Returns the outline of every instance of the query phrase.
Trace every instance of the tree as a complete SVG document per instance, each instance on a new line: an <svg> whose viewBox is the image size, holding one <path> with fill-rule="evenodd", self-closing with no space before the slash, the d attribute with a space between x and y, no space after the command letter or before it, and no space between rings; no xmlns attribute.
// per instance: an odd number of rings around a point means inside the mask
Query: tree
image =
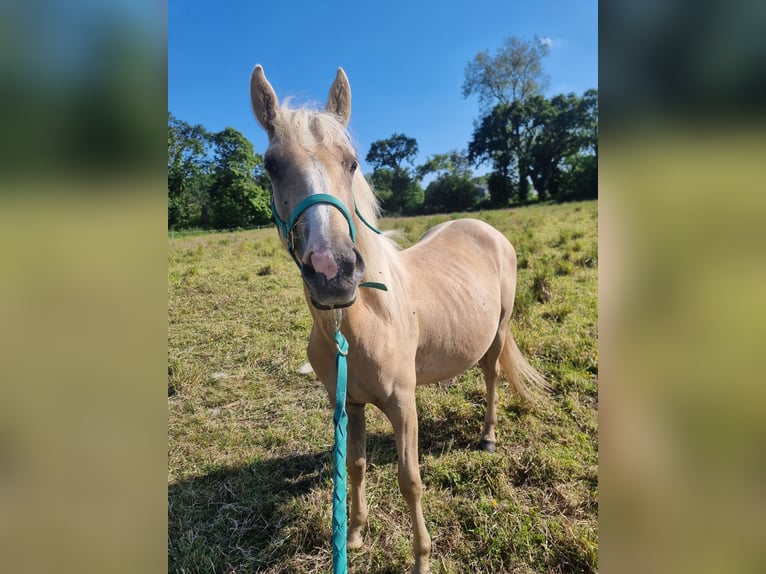
<svg viewBox="0 0 766 574"><path fill-rule="evenodd" d="M416 168L417 177L421 180L430 175L437 176L427 187L424 194L423 209L427 213L464 211L474 206L478 195L478 188L471 178L472 172L466 151L451 150L449 153L435 154L428 158L426 162Z"/></svg>
<svg viewBox="0 0 766 574"><path fill-rule="evenodd" d="M202 211L206 202L207 172L208 165L207 151L211 143L211 136L202 125L193 125L180 120L169 114L168 119L168 227L174 230L199 224Z"/></svg>
<svg viewBox="0 0 766 574"><path fill-rule="evenodd" d="M168 225L170 229L197 227L222 229L267 224L271 222L270 194L270 182L262 167L262 157L255 152L251 143L238 131L229 127L218 133L210 133L201 125L192 125L177 118L168 113Z"/></svg>
<svg viewBox="0 0 766 574"><path fill-rule="evenodd" d="M545 99L536 95L524 101L515 101L508 104L497 104L489 114L485 115L475 129L472 140L469 144L469 159L478 165L485 161L490 161L499 177L516 182L512 194L519 202L527 202L529 194L529 178L533 170L532 165L533 160L532 147L542 128L544 116ZM509 188L504 184L494 188L503 190L503 195ZM492 194L493 200L500 199L501 194Z"/></svg>
<svg viewBox="0 0 766 574"><path fill-rule="evenodd" d="M394 133L390 138L373 142L365 160L376 168L374 169L389 168L395 171L399 171L405 169L403 163L411 163L418 152L418 147L417 142L414 138L410 138L403 134L398 134Z"/></svg>
<svg viewBox="0 0 766 574"><path fill-rule="evenodd" d="M507 205L512 194L513 188L513 183L510 178L503 174L498 172L492 172L487 179L487 184L490 197L490 202L493 207L503 207Z"/></svg>
<svg viewBox="0 0 766 574"><path fill-rule="evenodd" d="M580 101L577 130L579 152L566 159L567 168L560 191L557 196L558 200L598 198L598 91L594 89L587 90Z"/></svg>
<svg viewBox="0 0 766 574"><path fill-rule="evenodd" d="M470 177L445 173L429 184L425 192L424 209L430 213L448 213L468 210L476 204L478 193L477 187Z"/></svg>
<svg viewBox="0 0 766 574"><path fill-rule="evenodd" d="M263 172L261 156L255 153L252 144L239 132L230 126L212 136L215 148L213 163L212 179L209 192L210 196L210 208L209 221L214 228L221 229L268 224L271 220L269 193L263 184L265 176Z"/></svg>
<svg viewBox="0 0 766 574"><path fill-rule="evenodd" d="M393 134L390 138L373 142L366 157L366 161L374 166L374 173L369 177L372 184L378 193L383 209L390 213L413 214L417 212L423 201L423 190L415 179L412 163L418 152L417 141L402 134Z"/></svg>
<svg viewBox="0 0 766 574"><path fill-rule="evenodd" d="M533 41L525 41L511 35L497 51L494 57L486 50L477 54L466 66L462 93L466 98L474 94L478 95L481 106L487 111L499 104L508 104L518 101L524 101L536 94L542 94L549 81L548 76L543 72L542 61L550 52L549 44L536 36Z"/></svg>
<svg viewBox="0 0 766 574"><path fill-rule="evenodd" d="M582 95L581 104L582 122L581 120L582 148L585 150L589 150L598 158L598 137L599 133L598 126L598 89L589 89Z"/></svg>
<svg viewBox="0 0 766 574"><path fill-rule="evenodd" d="M597 178L598 103L596 90L588 90L581 99L574 94L554 96L543 109L542 130L532 146L531 154L533 159L531 176L540 199L544 199L550 196L560 200L572 196L583 197L589 193L587 189L592 188L592 193L598 193L592 184Z"/></svg>
<svg viewBox="0 0 766 574"><path fill-rule="evenodd" d="M540 127L539 108L545 102L541 95L549 80L543 71L542 61L550 52L549 44L537 37L527 42L511 35L497 51L495 56L490 56L488 51L480 52L466 65L463 92L464 97L476 94L485 114L477 124L472 141L469 145L469 156L472 161L480 163L489 160L498 174L494 188L493 200L500 200L509 188L506 181L515 175L515 197L522 202L527 201L529 193L529 178L531 174L531 145Z"/></svg>
<svg viewBox="0 0 766 574"><path fill-rule="evenodd" d="M424 193L418 182L404 169L396 170L389 168L378 168L370 175L369 180L380 200L382 208L389 214L414 214L418 213L423 202Z"/></svg>
<svg viewBox="0 0 766 574"><path fill-rule="evenodd" d="M564 175L560 192L556 198L560 201L588 199L593 199L598 197L598 158L594 155L579 155L567 159L568 167Z"/></svg>
<svg viewBox="0 0 766 574"><path fill-rule="evenodd" d="M532 144L530 152L531 160L530 175L540 200L558 196L560 191L563 161L568 157L578 153L581 146L582 103L580 99L574 94L556 96L550 100L546 100L539 110L542 129Z"/></svg>
<svg viewBox="0 0 766 574"><path fill-rule="evenodd" d="M432 174L436 174L437 178L447 174L459 176L471 177L471 164L466 151L451 150L450 152L441 154L435 154L428 158L426 162L416 168L417 179L421 180L428 175Z"/></svg>

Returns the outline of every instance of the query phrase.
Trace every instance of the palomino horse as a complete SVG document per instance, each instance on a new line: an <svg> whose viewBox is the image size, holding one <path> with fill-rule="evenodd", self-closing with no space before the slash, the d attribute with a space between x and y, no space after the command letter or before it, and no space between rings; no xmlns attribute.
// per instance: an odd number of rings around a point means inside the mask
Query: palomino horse
<svg viewBox="0 0 766 574"><path fill-rule="evenodd" d="M308 346L309 361L334 402L336 383L336 319L348 342L347 412L348 416L347 465L350 487L349 548L359 548L368 514L365 492L365 406L368 402L379 408L393 425L398 455L398 483L412 519L415 573L428 573L431 544L421 505L422 486L418 463L418 424L415 400L415 386L450 379L479 363L486 379L487 407L480 443L485 450L494 451L496 439L497 382L502 369L516 394L528 399L530 390L547 386L544 378L523 358L508 327L514 301L516 282L516 254L510 242L492 226L472 218L449 221L432 228L416 245L400 251L389 237L377 233L378 203L358 166L357 156L346 129L351 113L351 89L342 68L337 73L324 111L282 107L260 64L251 76L251 97L255 116L268 134L269 144L263 161L272 181L272 204L283 241L300 268L307 302L314 322ZM384 284L388 291L359 288L366 281Z"/></svg>

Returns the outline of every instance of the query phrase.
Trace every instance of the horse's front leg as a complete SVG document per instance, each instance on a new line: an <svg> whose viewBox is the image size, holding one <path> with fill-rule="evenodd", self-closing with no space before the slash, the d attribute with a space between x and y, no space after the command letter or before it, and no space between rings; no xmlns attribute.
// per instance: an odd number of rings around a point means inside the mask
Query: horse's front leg
<svg viewBox="0 0 766 574"><path fill-rule="evenodd" d="M398 456L398 482L400 490L408 506L413 528L413 552L415 560L413 574L426 574L430 572L430 564L431 540L425 524L421 501L423 491L418 462L418 424L413 385L410 391L394 397L383 411L392 424L396 441Z"/></svg>
<svg viewBox="0 0 766 574"><path fill-rule="evenodd" d="M349 549L357 549L363 544L362 531L367 522L368 510L365 492L366 453L366 437L365 404L348 403L346 407L348 418L347 453L347 467L350 485L351 496L350 521L347 537L347 545Z"/></svg>

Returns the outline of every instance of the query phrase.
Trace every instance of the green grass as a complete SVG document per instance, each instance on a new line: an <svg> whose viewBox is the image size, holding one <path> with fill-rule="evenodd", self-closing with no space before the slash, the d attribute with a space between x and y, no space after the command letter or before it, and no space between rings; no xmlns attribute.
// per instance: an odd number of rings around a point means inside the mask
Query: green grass
<svg viewBox="0 0 766 574"><path fill-rule="evenodd" d="M299 374L311 325L297 270L272 229L169 238L169 350L168 365L169 457L169 571L179 573L315 573L332 571L330 546L332 413L323 386L311 375ZM433 540L432 571L438 573L596 572L598 551L597 516L598 495L597 202L537 206L470 214L496 226L513 242L519 257L519 285L512 326L518 342L530 361L551 379L554 391L535 411L520 407L504 383L500 395L497 453L491 455L475 449L484 415L483 383L478 369L438 385L418 389L421 473L425 487L423 502L426 521ZM350 573L400 573L412 567L409 518L396 481L396 452L389 423L374 407L368 405L368 497L370 516L363 549L349 554ZM409 245L432 226L457 215L383 219L381 228L401 230L401 245Z"/></svg>

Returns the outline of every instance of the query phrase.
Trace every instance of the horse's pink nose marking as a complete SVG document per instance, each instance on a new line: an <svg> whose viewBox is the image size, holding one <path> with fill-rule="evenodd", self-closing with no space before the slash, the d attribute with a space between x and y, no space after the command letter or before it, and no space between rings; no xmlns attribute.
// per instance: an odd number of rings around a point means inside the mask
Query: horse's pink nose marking
<svg viewBox="0 0 766 574"><path fill-rule="evenodd" d="M315 251L310 254L309 261L314 270L324 275L329 280L333 279L338 274L338 266L332 254L329 250L324 250L320 251Z"/></svg>

